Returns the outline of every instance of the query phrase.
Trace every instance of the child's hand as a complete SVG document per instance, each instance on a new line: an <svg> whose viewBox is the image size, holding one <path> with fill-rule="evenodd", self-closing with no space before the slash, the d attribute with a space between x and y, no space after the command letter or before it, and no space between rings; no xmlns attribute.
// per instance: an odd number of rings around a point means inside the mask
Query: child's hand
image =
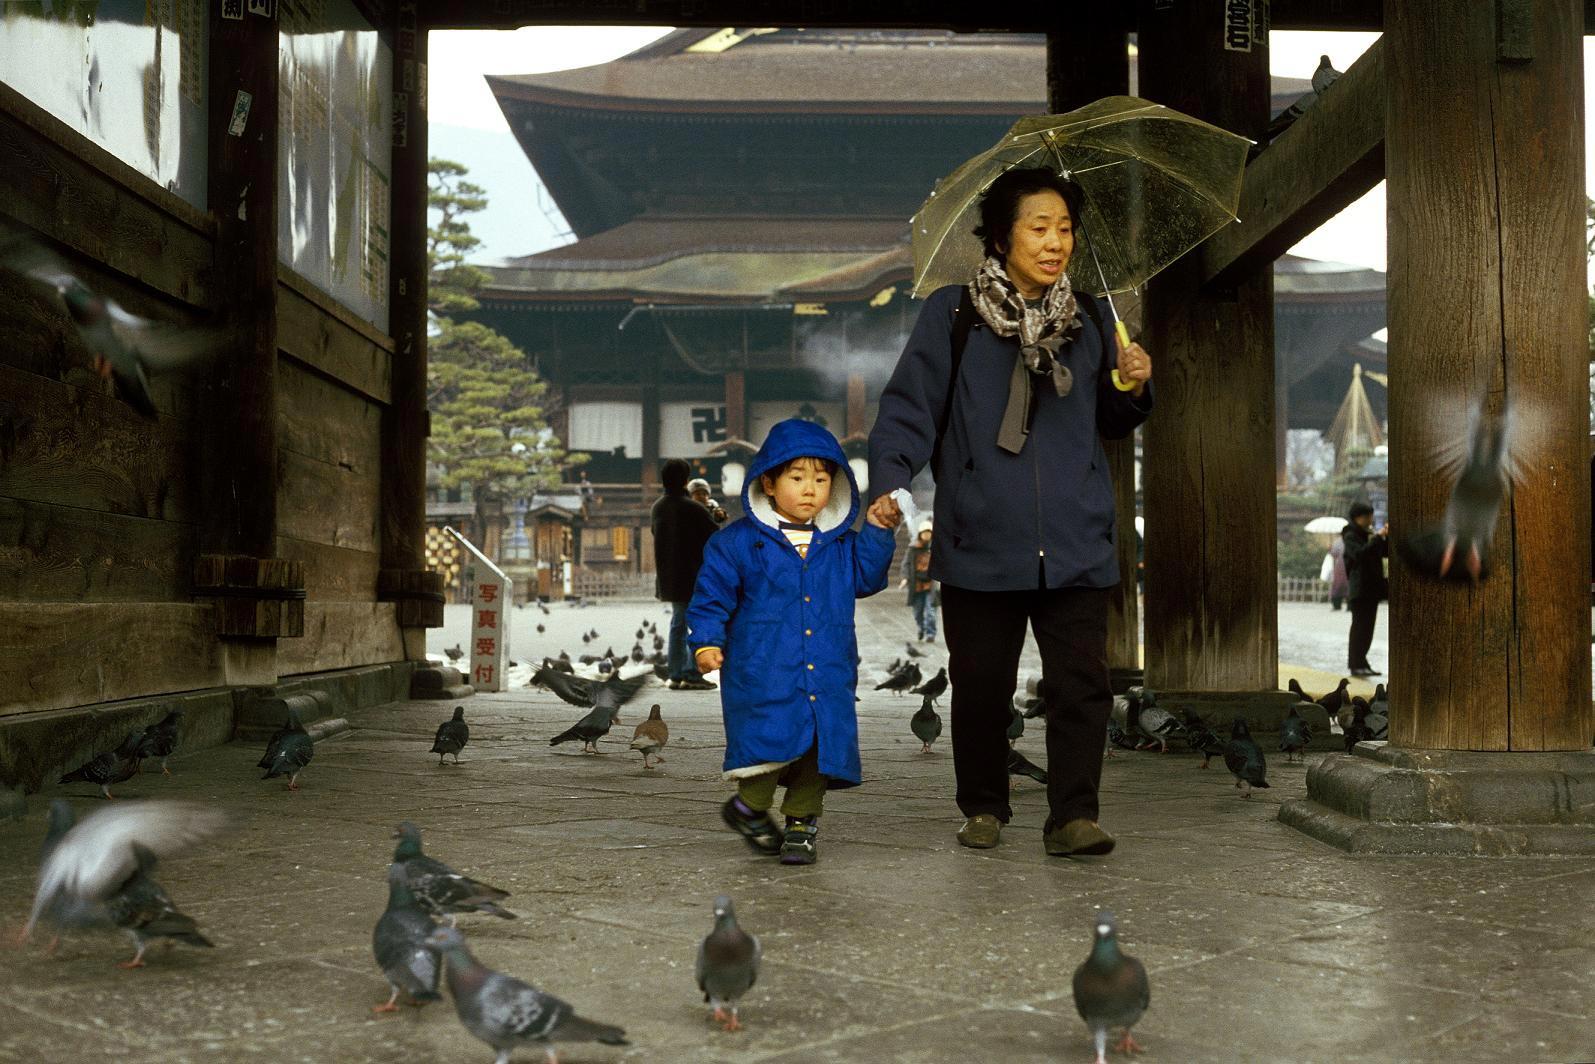
<svg viewBox="0 0 1595 1064"><path fill-rule="evenodd" d="M720 648L708 647L699 650L695 657L695 663L700 673L712 672L721 668L724 662L724 655Z"/></svg>

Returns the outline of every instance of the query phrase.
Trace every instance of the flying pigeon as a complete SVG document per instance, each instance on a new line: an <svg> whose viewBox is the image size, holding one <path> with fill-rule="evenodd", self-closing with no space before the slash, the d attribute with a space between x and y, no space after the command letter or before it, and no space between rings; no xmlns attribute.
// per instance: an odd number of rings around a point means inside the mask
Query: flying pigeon
<svg viewBox="0 0 1595 1064"><path fill-rule="evenodd" d="M147 727L141 737L135 754L139 760L160 758L162 773L170 775L166 760L175 751L177 743L177 729L183 713L179 710L172 710L160 721Z"/></svg>
<svg viewBox="0 0 1595 1064"><path fill-rule="evenodd" d="M638 723L629 748L643 753L645 770L651 768L650 757L661 762L665 759L659 753L668 742L669 735L668 727L661 717L661 708L659 704L653 704L647 719Z"/></svg>
<svg viewBox="0 0 1595 1064"><path fill-rule="evenodd" d="M298 790L297 777L314 757L314 742L299 722L296 711L289 708L285 725L269 738L266 752L256 766L267 770L262 779L270 779L285 775L289 776L288 790Z"/></svg>
<svg viewBox="0 0 1595 1064"><path fill-rule="evenodd" d="M593 690L597 682L576 676L571 672L557 668L556 663L549 663L535 672L528 684L545 687L569 704L583 708L593 707Z"/></svg>
<svg viewBox="0 0 1595 1064"><path fill-rule="evenodd" d="M508 892L472 879L423 853L420 830L413 822L405 821L398 824L393 837L397 839L392 865L403 870L406 888L414 895L415 903L435 916L450 915L452 926L454 914L481 912L504 919L516 919L516 914L501 907L496 903L510 896Z"/></svg>
<svg viewBox="0 0 1595 1064"><path fill-rule="evenodd" d="M92 367L101 378L113 379L119 398L145 417L153 419L158 415L149 387L149 375L191 367L225 349L229 334L218 328L167 323L135 315L110 298L88 288L51 252L27 239L17 238L0 244L0 268L11 269L52 290L73 322L90 355Z"/></svg>
<svg viewBox="0 0 1595 1064"><path fill-rule="evenodd" d="M392 991L387 1002L371 1007L374 1014L397 1011L397 1000L402 991L417 1006L441 998L438 987L442 969L441 955L428 940L438 927L409 888L405 866L396 861L388 869L389 894L387 906L374 928L372 942L374 956Z"/></svg>
<svg viewBox="0 0 1595 1064"><path fill-rule="evenodd" d="M700 944L695 967L697 985L712 1008L714 1020L721 1023L726 1032L741 1030L738 1012L738 1002L756 982L762 951L757 938L741 929L737 922L731 899L724 895L714 898L713 909L715 919L713 928Z"/></svg>
<svg viewBox="0 0 1595 1064"><path fill-rule="evenodd" d="M440 928L426 941L444 956L447 982L460 1021L471 1034L497 1051L496 1064L508 1064L513 1050L528 1043L544 1048L551 1064L557 1064L556 1044L563 1042L597 1042L608 1045L628 1045L621 1028L579 1018L568 1003L529 984L481 965L469 951L463 935L454 928Z"/></svg>
<svg viewBox="0 0 1595 1064"><path fill-rule="evenodd" d="M456 706L451 719L440 724L437 729L434 742L429 752L439 754L439 766L445 763L444 759L447 754L454 754L455 764L459 763L459 753L469 741L469 727L464 720L464 706Z"/></svg>
<svg viewBox="0 0 1595 1064"><path fill-rule="evenodd" d="M1244 786L1243 797L1249 798L1252 788L1269 788L1266 779L1266 759L1261 749L1251 736L1244 718L1236 717L1233 722L1231 738L1224 750L1224 760L1227 768L1236 778L1236 788Z"/></svg>
<svg viewBox="0 0 1595 1064"><path fill-rule="evenodd" d="M1281 722L1279 744L1279 750L1287 754L1287 763L1299 759L1311 740L1311 729L1309 724L1303 720L1295 708L1291 708L1285 719Z"/></svg>
<svg viewBox="0 0 1595 1064"><path fill-rule="evenodd" d="M911 693L924 695L934 700L940 698L948 686L947 670L943 666L935 676L921 685L912 689Z"/></svg>
<svg viewBox="0 0 1595 1064"><path fill-rule="evenodd" d="M51 841L48 837L31 914L22 934L25 939L42 918L58 925L76 926L105 912L103 905L139 872L138 849L153 857L170 857L221 831L227 818L215 809L193 803L151 800L105 806L73 824L70 808L51 808Z"/></svg>
<svg viewBox="0 0 1595 1064"><path fill-rule="evenodd" d="M1116 921L1112 913L1100 910L1095 918L1093 947L1088 957L1073 974L1073 991L1076 1008L1093 1035L1096 1051L1095 1064L1106 1064L1107 1037L1111 1029L1123 1030L1122 1038L1114 1047L1116 1052L1130 1053L1142 1051L1130 1032L1149 1006L1150 992L1146 970L1140 961L1120 951L1116 935Z"/></svg>
<svg viewBox="0 0 1595 1064"><path fill-rule="evenodd" d="M114 798L108 787L126 781L138 772L139 764L137 752L143 737L141 732L131 732L114 751L100 753L88 762L62 776L59 783L87 782L97 785L105 799Z"/></svg>
<svg viewBox="0 0 1595 1064"><path fill-rule="evenodd" d="M457 643L453 648L446 648L444 652L450 662L458 663L464 655L463 647Z"/></svg>
<svg viewBox="0 0 1595 1064"><path fill-rule="evenodd" d="M1471 409L1466 436L1447 445L1440 459L1443 471L1456 477L1439 529L1429 527L1397 539L1396 552L1418 575L1432 579L1478 583L1489 576L1491 545L1505 497L1519 470L1519 420L1515 407L1508 405L1499 419L1488 416L1482 397Z"/></svg>
<svg viewBox="0 0 1595 1064"><path fill-rule="evenodd" d="M147 847L135 842L130 846L136 869L105 902L105 909L111 923L129 934L136 946L136 956L117 965L125 969L145 967L144 954L153 941L167 939L196 947L213 948L213 943L203 936L192 918L180 912L162 887L151 878L157 859Z"/></svg>
<svg viewBox="0 0 1595 1064"><path fill-rule="evenodd" d="M932 752L931 745L942 733L942 720L935 710L932 696L924 695L920 709L911 717L910 724L913 733L922 743L922 753L928 754Z"/></svg>
<svg viewBox="0 0 1595 1064"><path fill-rule="evenodd" d="M1007 767L1010 775L1021 775L1026 776L1043 785L1047 785L1048 779L1047 772L1030 761L1015 749L1010 748L1007 760Z"/></svg>

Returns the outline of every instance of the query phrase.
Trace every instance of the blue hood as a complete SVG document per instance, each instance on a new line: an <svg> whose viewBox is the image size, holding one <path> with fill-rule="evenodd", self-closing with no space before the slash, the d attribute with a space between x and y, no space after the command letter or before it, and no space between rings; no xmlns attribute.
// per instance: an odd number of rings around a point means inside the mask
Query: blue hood
<svg viewBox="0 0 1595 1064"><path fill-rule="evenodd" d="M760 475L789 460L800 457L812 457L832 460L838 465L838 477L834 479L831 498L826 507L815 516L816 539L831 538L852 526L860 507L860 496L852 471L838 442L828 430L810 421L794 418L782 421L773 426L748 469L742 493L743 511L773 532L778 531L773 503L763 490ZM834 487L844 476L848 489L845 496Z"/></svg>

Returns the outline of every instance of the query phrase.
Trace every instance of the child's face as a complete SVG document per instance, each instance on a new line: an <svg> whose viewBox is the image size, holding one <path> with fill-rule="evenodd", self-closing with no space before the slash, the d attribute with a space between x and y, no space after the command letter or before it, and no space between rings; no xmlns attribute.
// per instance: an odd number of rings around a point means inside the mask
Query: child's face
<svg viewBox="0 0 1595 1064"><path fill-rule="evenodd" d="M697 489L691 493L693 498L700 504L706 505L710 497L709 491L705 489Z"/></svg>
<svg viewBox="0 0 1595 1064"><path fill-rule="evenodd" d="M924 546L929 545L933 533L927 529L918 533L919 545Z"/></svg>
<svg viewBox="0 0 1595 1064"><path fill-rule="evenodd" d="M829 503L832 487L832 477L821 462L810 458L800 458L774 479L768 476L761 476L762 486L773 502L776 510L785 517L798 522L808 522Z"/></svg>

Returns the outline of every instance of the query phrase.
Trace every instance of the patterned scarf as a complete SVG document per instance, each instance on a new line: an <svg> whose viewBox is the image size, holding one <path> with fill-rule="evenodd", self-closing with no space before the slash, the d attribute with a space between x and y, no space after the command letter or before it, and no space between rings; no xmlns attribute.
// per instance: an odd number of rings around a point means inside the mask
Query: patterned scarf
<svg viewBox="0 0 1595 1064"><path fill-rule="evenodd" d="M1011 375L1008 398L997 440L999 447L1017 455L1022 449L1029 433L1029 414L1032 395L1032 375L1050 377L1057 396L1067 396L1073 387L1072 373L1059 355L1064 345L1074 340L1082 328L1072 287L1066 272L1044 291L1039 307L1027 304L997 258L988 256L968 286L975 307L986 324L999 336L1018 336L1021 351Z"/></svg>

